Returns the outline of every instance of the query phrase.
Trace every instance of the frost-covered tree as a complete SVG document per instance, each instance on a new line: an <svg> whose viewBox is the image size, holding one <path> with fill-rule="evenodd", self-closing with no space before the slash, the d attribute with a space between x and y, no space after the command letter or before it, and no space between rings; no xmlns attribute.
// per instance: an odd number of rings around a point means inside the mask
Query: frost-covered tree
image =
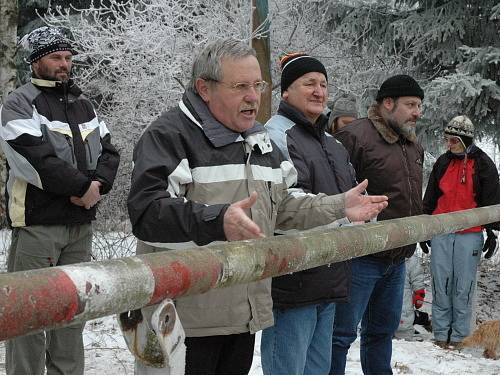
<svg viewBox="0 0 500 375"><path fill-rule="evenodd" d="M423 138L430 145L444 123L457 114L468 114L477 125L479 136L487 135L493 138L496 142L500 141L500 133L497 126L500 121L500 7L497 0L396 0L376 1L358 0L344 1L320 0L320 3L329 7L324 17L328 18L330 28L354 43L359 50L365 49L373 59L384 58L388 55L396 56L405 66L424 82L426 94L424 118L422 122Z"/></svg>
<svg viewBox="0 0 500 375"><path fill-rule="evenodd" d="M385 77L398 73L413 74L425 84L426 96L425 128L432 135L450 118L459 112L469 114L478 125L481 133L494 134L500 96L498 92L498 40L492 30L498 26L499 6L494 6L492 0L423 1L317 0L269 0L270 33L264 32L263 37L270 35L271 45L274 109L279 99L279 79L278 56L285 52L304 51L320 59L325 65L329 74L330 95L332 99L347 93L357 96L360 112L364 114L374 92ZM86 9L51 8L45 19L47 23L71 29L79 51L75 65L78 81L97 104L98 111L107 123L122 154L122 163L114 192L101 209L104 218L126 223L125 199L128 192L132 149L142 130L163 111L177 104L187 83L193 55L212 39L229 36L250 40L251 32L251 0L228 0L213 2L202 0L107 0L94 2Z"/></svg>
<svg viewBox="0 0 500 375"><path fill-rule="evenodd" d="M250 24L250 5L248 1L229 0L208 3L202 0L141 0L127 1L109 0L99 4L95 3L85 9L53 7L44 17L47 24L65 27L71 30L79 53L75 58L75 72L78 82L86 93L95 101L98 113L106 122L111 131L114 143L121 153L121 164L113 191L100 208L100 223L127 223L125 202L130 184L132 150L143 129L163 112L178 103L188 81L193 57L208 41L221 37L233 37L249 40L251 31Z"/></svg>
<svg viewBox="0 0 500 375"><path fill-rule="evenodd" d="M17 42L16 38L17 26L17 18L18 12L17 1L11 0L0 0L0 90L0 106L8 94L15 89L16 79L16 70L14 58ZM6 179L6 168L5 155L0 150L0 186L4 186ZM6 224L5 196L1 193L0 198L0 228L3 228Z"/></svg>
<svg viewBox="0 0 500 375"><path fill-rule="evenodd" d="M71 30L79 52L75 59L75 71L79 83L95 101L100 115L108 124L122 156L122 161L115 189L101 209L101 221L126 222L125 199L128 191L131 168L131 154L134 144L144 128L162 112L175 105L180 99L188 78L193 55L210 40L221 37L234 37L249 40L251 36L251 0L228 0L216 2L197 0L109 0L104 2L95 2L90 7L81 9L73 8L50 7L44 19L48 24L66 27ZM383 75L385 70L398 69L398 60L390 56L384 60L371 61L364 58L365 51L357 49L355 45L342 39L339 34L326 31L325 20L317 17L326 9L318 3L301 0L275 0L269 2L271 29L271 45L275 106L279 97L279 82L278 57L281 53L300 50L317 57L324 62L330 75L329 82L332 99L348 92L360 98L377 83L373 78ZM270 36L265 29L257 28L262 37ZM360 109L367 107L361 104Z"/></svg>
<svg viewBox="0 0 500 375"><path fill-rule="evenodd" d="M279 86L279 57L282 53L298 51L306 52L322 61L326 68L329 75L329 95L331 100L348 93L357 97L360 114L365 114L371 97L379 82L389 71L398 71L402 69L398 56L386 55L384 59L371 59L367 47L361 47L338 31L331 28L330 16L331 8L330 4L320 1L288 0L289 1L276 0L271 2L271 38L274 82ZM279 90L275 91L275 100L279 98Z"/></svg>
<svg viewBox="0 0 500 375"><path fill-rule="evenodd" d="M15 89L16 79L16 70L14 58L17 41L16 37L17 31L17 20L18 12L17 1L9 0L0 0L0 68L0 103L2 103L8 93Z"/></svg>

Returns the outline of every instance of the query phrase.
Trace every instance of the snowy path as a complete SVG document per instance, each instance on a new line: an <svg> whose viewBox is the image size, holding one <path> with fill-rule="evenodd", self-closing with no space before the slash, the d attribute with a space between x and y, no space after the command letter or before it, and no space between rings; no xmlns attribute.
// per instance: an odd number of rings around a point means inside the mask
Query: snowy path
<svg viewBox="0 0 500 375"><path fill-rule="evenodd" d="M500 362L481 358L481 350L469 350L462 352L443 350L434 346L430 341L420 342L410 342L394 340L393 366L394 374L439 375L500 375ZM86 375L133 375L133 362L122 338L116 321L113 316L93 321L87 324L85 332ZM359 356L359 340L357 340L349 353L347 366L346 375L362 375ZM260 357L259 346L257 344L252 369L249 375L262 375L260 364ZM0 374L5 375L3 342L0 346Z"/></svg>

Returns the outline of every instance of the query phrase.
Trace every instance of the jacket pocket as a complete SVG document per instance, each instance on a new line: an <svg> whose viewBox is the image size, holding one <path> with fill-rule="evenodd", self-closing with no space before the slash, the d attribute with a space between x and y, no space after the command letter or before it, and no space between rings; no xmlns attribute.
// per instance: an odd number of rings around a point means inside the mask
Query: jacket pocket
<svg viewBox="0 0 500 375"><path fill-rule="evenodd" d="M100 142L100 136L99 129L97 128L85 137L84 144L85 144L86 152L87 169L91 171L97 169L97 162L101 154L102 150L102 146Z"/></svg>
<svg viewBox="0 0 500 375"><path fill-rule="evenodd" d="M71 165L76 168L76 159L73 148L73 142L72 138L69 134L61 132L48 130L45 135L48 141L53 148L57 157L65 161Z"/></svg>

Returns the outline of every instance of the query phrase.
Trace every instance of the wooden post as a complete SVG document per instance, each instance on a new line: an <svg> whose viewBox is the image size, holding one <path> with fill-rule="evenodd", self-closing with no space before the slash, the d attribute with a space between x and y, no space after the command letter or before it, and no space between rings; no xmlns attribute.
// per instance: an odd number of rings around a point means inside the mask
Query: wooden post
<svg viewBox="0 0 500 375"><path fill-rule="evenodd" d="M259 62L263 79L264 80L269 83L268 89L262 94L259 112L256 119L263 124L271 117L272 90L272 81L270 65L270 22L268 18L268 0L252 0L252 47L257 51L257 58Z"/></svg>

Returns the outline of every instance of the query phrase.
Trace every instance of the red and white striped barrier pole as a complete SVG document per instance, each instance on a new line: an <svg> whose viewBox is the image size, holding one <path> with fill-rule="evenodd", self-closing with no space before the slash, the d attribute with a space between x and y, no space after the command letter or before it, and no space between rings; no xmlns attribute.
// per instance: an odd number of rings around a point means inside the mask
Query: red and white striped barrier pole
<svg viewBox="0 0 500 375"><path fill-rule="evenodd" d="M344 260L430 239L438 234L453 232L470 227L500 221L500 205L496 205L452 213L432 216L424 215L343 228L306 231L295 234L250 241L231 242L195 249L170 251L105 261L86 263L21 272L0 274L0 340L5 340L13 337L118 313L157 303L166 298L174 299L179 296L202 293L211 289L254 281Z"/></svg>

